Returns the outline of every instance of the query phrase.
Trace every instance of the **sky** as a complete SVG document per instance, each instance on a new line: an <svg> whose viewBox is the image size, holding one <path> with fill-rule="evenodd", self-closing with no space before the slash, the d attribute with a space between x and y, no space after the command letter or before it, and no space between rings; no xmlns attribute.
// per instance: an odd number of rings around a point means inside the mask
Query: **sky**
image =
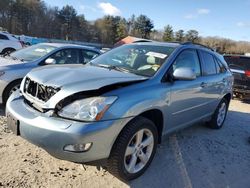
<svg viewBox="0 0 250 188"><path fill-rule="evenodd" d="M235 40L250 41L250 0L171 0L125 0L109 0L105 1L99 0L45 0L46 4L53 7L54 6L61 8L66 5L72 5L77 10L78 14L83 14L87 20L92 21L105 15L118 15L126 18L130 18L132 14L136 15L145 14L153 21L155 29L163 30L164 26L170 24L175 31L181 29L186 30L194 29L198 31L201 36L217 36Z"/></svg>

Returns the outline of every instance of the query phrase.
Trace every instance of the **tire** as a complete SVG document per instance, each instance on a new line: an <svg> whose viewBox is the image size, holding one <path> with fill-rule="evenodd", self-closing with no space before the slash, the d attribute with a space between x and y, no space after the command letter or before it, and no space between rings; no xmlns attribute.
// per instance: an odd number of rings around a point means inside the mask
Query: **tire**
<svg viewBox="0 0 250 188"><path fill-rule="evenodd" d="M223 125L226 118L229 104L229 100L228 102L224 97L220 102L215 111L212 117L212 118L208 124L210 127L210 128L214 129L218 129L222 128Z"/></svg>
<svg viewBox="0 0 250 188"><path fill-rule="evenodd" d="M3 55L7 55L15 51L15 49L11 48L7 48L3 50L2 53Z"/></svg>
<svg viewBox="0 0 250 188"><path fill-rule="evenodd" d="M156 151L158 139L158 132L156 127L154 123L150 120L146 118L142 117L137 117L129 123L126 126L122 131L118 137L113 147L109 158L107 162L108 171L115 176L120 179L125 181L134 179L138 177L143 174L148 167L152 161ZM143 135L140 143L139 135ZM146 146L147 141L148 143L147 147L143 147L143 142ZM135 157L137 158L135 161Z"/></svg>
<svg viewBox="0 0 250 188"><path fill-rule="evenodd" d="M8 85L5 89L3 95L3 104L7 104L6 103L10 95L16 90L20 87L21 81L22 80L17 80L13 82Z"/></svg>

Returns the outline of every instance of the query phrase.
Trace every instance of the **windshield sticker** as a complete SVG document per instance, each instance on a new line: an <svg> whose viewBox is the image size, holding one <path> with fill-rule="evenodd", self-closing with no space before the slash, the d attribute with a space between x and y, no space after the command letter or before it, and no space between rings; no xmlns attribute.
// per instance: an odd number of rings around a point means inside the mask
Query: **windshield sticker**
<svg viewBox="0 0 250 188"><path fill-rule="evenodd" d="M44 49L38 49L40 48L34 50L37 52L46 52L46 50Z"/></svg>
<svg viewBox="0 0 250 188"><path fill-rule="evenodd" d="M157 58L164 59L167 57L167 54L160 53L156 52L150 52L152 51L146 53L147 56L152 56Z"/></svg>

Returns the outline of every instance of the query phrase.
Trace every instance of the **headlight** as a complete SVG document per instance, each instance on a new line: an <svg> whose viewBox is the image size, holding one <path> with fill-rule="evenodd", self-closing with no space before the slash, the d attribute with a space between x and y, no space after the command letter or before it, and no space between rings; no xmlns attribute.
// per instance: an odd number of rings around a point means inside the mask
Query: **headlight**
<svg viewBox="0 0 250 188"><path fill-rule="evenodd" d="M0 71L0 77L4 75L6 73L4 71Z"/></svg>
<svg viewBox="0 0 250 188"><path fill-rule="evenodd" d="M75 101L61 109L58 113L59 116L66 118L79 120L86 121L97 121L101 119L109 107L117 98L116 96L112 96L110 97L94 97L78 100Z"/></svg>

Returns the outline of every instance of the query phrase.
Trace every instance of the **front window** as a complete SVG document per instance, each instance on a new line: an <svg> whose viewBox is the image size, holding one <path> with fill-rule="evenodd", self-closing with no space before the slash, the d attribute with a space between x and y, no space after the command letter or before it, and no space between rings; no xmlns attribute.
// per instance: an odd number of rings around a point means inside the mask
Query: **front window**
<svg viewBox="0 0 250 188"><path fill-rule="evenodd" d="M153 76L165 61L168 57L174 50L174 47L153 45L141 45L136 44L132 45L125 45L112 50L98 57L90 62L94 65L105 66L109 68L117 68L115 69L136 74L149 77Z"/></svg>
<svg viewBox="0 0 250 188"><path fill-rule="evenodd" d="M55 49L57 48L55 47L50 45L44 44L36 44L38 45L31 46L17 51L12 53L10 56L13 58L18 59L25 61L32 61L40 58L44 56L49 53Z"/></svg>
<svg viewBox="0 0 250 188"><path fill-rule="evenodd" d="M182 51L175 61L173 65L173 70L177 69L178 68L189 68L193 70L196 74L197 77L201 75L201 72L199 60L196 50L192 50L190 49Z"/></svg>
<svg viewBox="0 0 250 188"><path fill-rule="evenodd" d="M78 49L65 49L61 50L57 52L51 56L49 57L55 60L55 64L79 64L79 56L78 51L79 53Z"/></svg>

